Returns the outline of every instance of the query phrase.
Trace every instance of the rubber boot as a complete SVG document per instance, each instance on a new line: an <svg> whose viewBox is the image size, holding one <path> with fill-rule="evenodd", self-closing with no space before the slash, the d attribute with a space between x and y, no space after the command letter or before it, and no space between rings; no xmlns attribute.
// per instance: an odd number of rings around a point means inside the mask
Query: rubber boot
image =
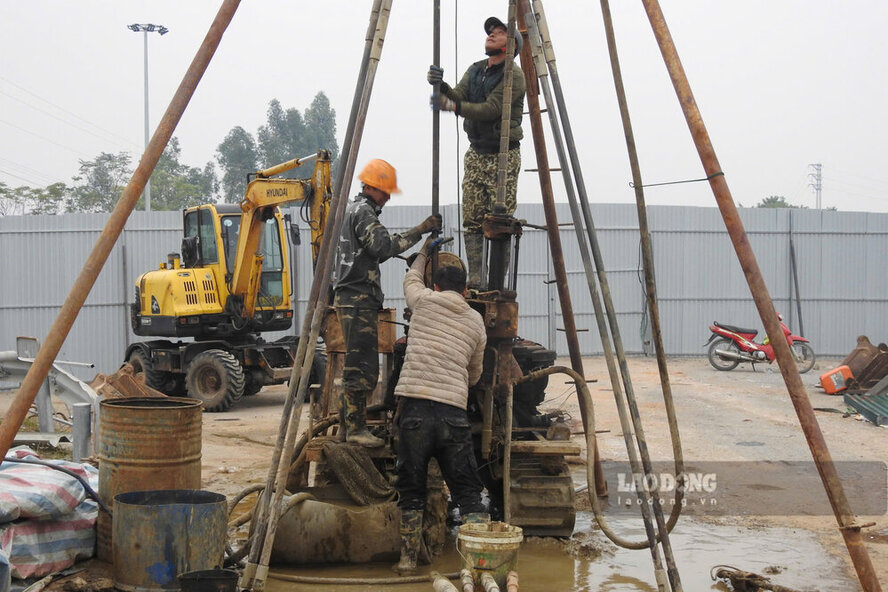
<svg viewBox="0 0 888 592"><path fill-rule="evenodd" d="M357 444L364 447L373 448L381 447L385 444L384 440L371 434L367 428L365 415L366 411L366 399L367 393L347 391L344 398L345 407L345 433L347 442Z"/></svg>
<svg viewBox="0 0 888 592"><path fill-rule="evenodd" d="M423 510L401 510L400 530L401 542L401 553L399 562L391 568L400 575L407 575L415 573L417 569L417 561L421 543Z"/></svg>
<svg viewBox="0 0 888 592"><path fill-rule="evenodd" d="M464 237L468 270L467 287L480 290L483 286L481 272L483 256L483 244L484 238L482 234L478 233L466 233Z"/></svg>

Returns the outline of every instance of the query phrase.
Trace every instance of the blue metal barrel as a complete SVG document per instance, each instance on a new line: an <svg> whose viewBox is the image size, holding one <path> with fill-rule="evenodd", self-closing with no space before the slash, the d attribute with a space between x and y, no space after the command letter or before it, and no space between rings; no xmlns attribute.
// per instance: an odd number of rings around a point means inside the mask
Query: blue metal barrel
<svg viewBox="0 0 888 592"><path fill-rule="evenodd" d="M128 592L159 592L179 589L178 575L197 570L207 570L221 566L227 534L227 503L224 495L203 490L160 490L123 493L116 496L113 513L112 540L115 587Z"/></svg>

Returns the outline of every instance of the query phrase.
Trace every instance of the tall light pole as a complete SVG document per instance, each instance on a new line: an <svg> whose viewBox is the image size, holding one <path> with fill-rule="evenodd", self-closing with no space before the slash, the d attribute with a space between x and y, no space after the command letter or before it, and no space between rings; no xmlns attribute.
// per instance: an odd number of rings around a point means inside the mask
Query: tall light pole
<svg viewBox="0 0 888 592"><path fill-rule="evenodd" d="M142 32L144 39L144 127L145 145L147 149L150 138L149 133L149 104L148 81L148 33L153 32L157 32L162 36L169 31L165 26L152 24L131 24L126 27L134 32ZM145 211L151 211L150 179L146 182L143 194L145 198Z"/></svg>

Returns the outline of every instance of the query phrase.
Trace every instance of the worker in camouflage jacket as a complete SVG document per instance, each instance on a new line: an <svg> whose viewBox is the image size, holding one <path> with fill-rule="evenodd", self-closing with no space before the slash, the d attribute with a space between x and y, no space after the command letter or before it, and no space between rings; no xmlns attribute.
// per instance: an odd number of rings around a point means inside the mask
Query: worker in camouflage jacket
<svg viewBox="0 0 888 592"><path fill-rule="evenodd" d="M395 169L386 160L374 159L367 164L358 177L363 184L363 190L347 208L341 228L337 254L336 279L334 286L334 305L343 335L346 350L343 371L341 409L341 428L347 441L370 447L382 446L385 441L372 435L366 427L366 402L375 388L378 378L378 312L382 307L384 297L380 283L379 263L405 251L418 242L422 235L441 228L441 215L430 216L419 225L402 234L392 234L378 221L381 210L392 194L401 192L397 186Z"/></svg>
<svg viewBox="0 0 888 592"><path fill-rule="evenodd" d="M483 23L486 35L485 50L488 58L472 64L454 88L443 82L443 68L432 65L426 77L430 85L440 83L440 93L432 97L433 106L464 117L464 128L470 143L464 158L464 175L462 185L464 238L469 272L468 283L470 287L481 287L483 280L481 274L483 239L481 226L485 216L492 212L496 197L496 185L503 104L503 86L506 56L507 26L497 17L490 17ZM521 69L516 62L512 71L512 89L505 194L506 215L513 215L517 205L517 179L521 164L520 144L523 134L521 126L525 92L525 80ZM522 35L515 35L515 56L522 46Z"/></svg>
<svg viewBox="0 0 888 592"><path fill-rule="evenodd" d="M486 330L481 315L470 307L463 295L466 288L466 272L462 266L439 266L433 275L433 290L426 287L423 278L428 256L434 245L429 237L404 278L404 291L407 305L412 312L406 354L395 391L399 401L398 421L397 490L399 495L401 547L401 559L394 569L402 574L414 571L421 540L421 527L427 492L428 465L431 458L436 458L446 484L464 522L490 520L481 501L482 484L478 474L472 438L472 431L467 412L468 389L481 378L486 340Z"/></svg>

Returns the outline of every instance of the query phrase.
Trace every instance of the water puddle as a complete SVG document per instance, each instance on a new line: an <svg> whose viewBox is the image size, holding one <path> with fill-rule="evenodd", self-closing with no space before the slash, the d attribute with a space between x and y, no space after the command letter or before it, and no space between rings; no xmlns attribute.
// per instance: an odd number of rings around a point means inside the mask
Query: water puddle
<svg viewBox="0 0 888 592"><path fill-rule="evenodd" d="M845 573L842 560L827 553L813 533L801 529L746 527L705 523L691 519L681 519L670 538L683 586L686 591L729 591L729 586L711 581L709 572L715 565L729 565L743 570L769 575L773 583L801 590L817 590L821 592L847 592L858 584ZM521 546L518 567L522 592L656 592L651 555L648 550L633 551L615 547L599 530L591 528L595 518L582 511L578 516L576 532L570 544L551 539L530 539ZM381 564L313 567L293 569L273 568L273 572L317 577L370 579L391 577L390 563ZM301 584L269 579L266 588L270 592L330 591L337 590L387 592L432 590L431 583L388 585L341 585ZM462 561L455 551L438 558L433 566L421 568L421 575L433 570L443 573L458 571ZM613 519L613 526L622 536L636 540L644 537L640 519Z"/></svg>

